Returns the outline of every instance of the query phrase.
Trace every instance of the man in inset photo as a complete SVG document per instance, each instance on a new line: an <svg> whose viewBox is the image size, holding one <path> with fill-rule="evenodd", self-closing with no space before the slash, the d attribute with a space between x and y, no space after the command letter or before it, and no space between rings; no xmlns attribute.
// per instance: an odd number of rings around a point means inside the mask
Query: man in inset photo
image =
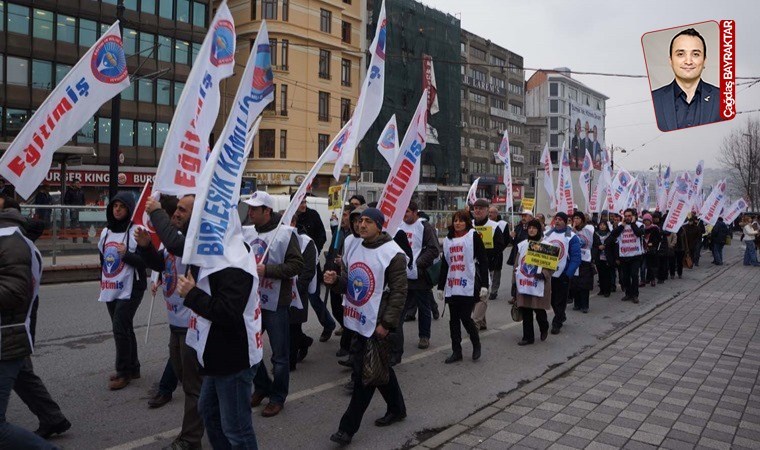
<svg viewBox="0 0 760 450"><path fill-rule="evenodd" d="M705 67L707 52L705 41L698 31L693 28L689 28L679 32L671 40L669 57L671 68L675 77L671 83L657 89L652 92L654 106L658 128L662 131L669 131L716 122L722 119L719 114L720 96L719 88L706 82L701 78Z"/></svg>

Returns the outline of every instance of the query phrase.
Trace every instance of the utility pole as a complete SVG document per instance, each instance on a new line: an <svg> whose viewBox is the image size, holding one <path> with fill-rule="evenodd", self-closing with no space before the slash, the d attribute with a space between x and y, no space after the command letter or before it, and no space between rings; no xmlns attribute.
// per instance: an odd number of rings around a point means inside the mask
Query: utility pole
<svg viewBox="0 0 760 450"><path fill-rule="evenodd" d="M114 198L118 190L119 156L120 124L120 112L121 94L119 93L111 100L111 133L109 159L109 200ZM124 0L117 0L117 19L119 22L119 34L123 36L123 17L125 8L124 4Z"/></svg>
<svg viewBox="0 0 760 450"><path fill-rule="evenodd" d="M748 183L748 194L750 202L750 206L753 212L756 211L755 205L756 203L754 192L753 178L755 165L753 143L752 134L748 133L744 133L742 134L748 138L749 147L748 152L749 152Z"/></svg>

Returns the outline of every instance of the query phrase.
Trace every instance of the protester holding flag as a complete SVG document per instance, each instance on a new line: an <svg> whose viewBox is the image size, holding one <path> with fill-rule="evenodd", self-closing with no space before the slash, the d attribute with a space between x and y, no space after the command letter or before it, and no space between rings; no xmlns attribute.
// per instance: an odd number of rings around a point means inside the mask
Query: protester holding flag
<svg viewBox="0 0 760 450"><path fill-rule="evenodd" d="M496 222L488 218L489 202L485 199L481 198L475 202L472 209L473 213L473 225L483 241L488 257L488 262L489 278L492 282L496 268L500 270L503 265L503 251L508 246L511 239L508 235L504 235ZM487 304L490 295L486 295L484 298L480 298L476 304L473 313L473 319L481 331L487 328L486 316Z"/></svg>
<svg viewBox="0 0 760 450"><path fill-rule="evenodd" d="M579 310L584 313L588 313L590 292L593 288L594 284L594 267L592 262L596 254L599 243L596 236L593 225L587 223L585 214L580 211L576 211L573 215L573 231L580 240L581 248L581 262L578 268L578 272L571 277L570 284L570 289L572 297L574 300L574 310Z"/></svg>
<svg viewBox="0 0 760 450"><path fill-rule="evenodd" d="M370 338L381 353L389 350L388 335L401 325L401 314L407 294L406 255L382 228L386 218L377 208L369 208L360 215L359 230L362 242L345 255L340 275L331 270L324 273L324 282L334 290L345 295L344 306L347 312L344 321L346 327L357 333L351 346L354 357L352 374L353 390L350 403L340 422L338 431L330 437L331 441L344 445L348 444L359 428L365 412L377 387L387 404L386 414L375 421L375 425L383 427L402 420L406 417L406 407L396 374L391 366L387 367L388 379L386 384L376 384L377 380L363 380L363 373L365 354ZM380 356L380 365L389 360Z"/></svg>
<svg viewBox="0 0 760 450"><path fill-rule="evenodd" d="M262 328L268 334L271 347L274 380L270 379L265 362L260 363L254 379L255 390L251 399L251 407L259 406L264 398L269 398L269 402L262 412L262 417L272 417L277 415L283 408L289 389L289 369L290 365L289 344L289 310L292 300L292 279L303 270L304 262L301 252L299 240L293 228L283 225L278 228L281 216L273 211L275 201L267 192L257 191L245 202L249 207L248 216L253 225L243 227L243 234L256 258L257 270L259 277L259 294L262 311Z"/></svg>
<svg viewBox="0 0 760 450"><path fill-rule="evenodd" d="M561 211L554 216L553 225L546 233L543 241L560 249L558 268L552 275L551 288L551 304L554 314L551 330L551 334L559 334L566 319L566 306L568 301L570 277L574 275L581 263L581 244L580 240L568 225L568 215Z"/></svg>
<svg viewBox="0 0 760 450"><path fill-rule="evenodd" d="M629 208L624 211L623 218L623 222L617 225L611 232L609 239L616 242L618 251L617 250L616 260L620 268L620 281L621 287L625 292L622 301L631 301L638 304L639 286L639 272L644 252L642 237L644 233L643 227L637 224L637 213L635 209Z"/></svg>
<svg viewBox="0 0 760 450"><path fill-rule="evenodd" d="M342 213L340 228L332 237L329 249L325 259L325 271L330 270L340 270L342 258L345 248L345 242L349 237L354 235L353 225L351 219L351 213L356 209L352 206L345 206ZM337 357L349 356L350 345L352 336L350 330L346 330L343 324L343 318L342 297L339 293L328 290L330 298L330 306L333 316L340 326L339 330L334 333L340 336L339 350L336 354ZM325 338L324 330L319 340L322 342L328 341L329 337Z"/></svg>
<svg viewBox="0 0 760 450"><path fill-rule="evenodd" d="M694 266L698 268L699 262L699 258L701 254L702 242L702 236L704 232L704 224L693 214L684 225L683 228L687 252L691 258Z"/></svg>
<svg viewBox="0 0 760 450"><path fill-rule="evenodd" d="M133 235L131 217L135 207L135 199L131 193L122 191L115 195L106 209L107 225L102 231L98 245L101 268L101 277L99 301L106 302L112 322L112 327L116 349L116 373L111 375L108 387L112 390L118 390L127 386L132 378L140 378L140 365L137 353L137 344L133 326L134 316L142 300L147 284L147 279L144 262L136 253L137 243Z"/></svg>
<svg viewBox="0 0 760 450"><path fill-rule="evenodd" d="M151 217L151 221L162 244L161 249L156 249L147 230L140 228L133 233L138 245L137 254L144 260L148 268L161 272L170 333L169 347L170 359L174 372L182 383L185 400L183 421L179 436L172 442L172 449L191 448L200 448L204 430L203 424L198 409L198 401L202 383L196 351L185 343L190 319L190 310L186 307L177 290L178 277L186 273L187 266L182 263L185 239L195 197L187 194L177 203L177 207L170 218L157 201L151 197L146 199L145 210Z"/></svg>
<svg viewBox="0 0 760 450"><path fill-rule="evenodd" d="M712 242L712 247L713 259L712 263L719 266L723 264L723 249L726 244L726 240L731 236L731 233L723 218L719 216L715 225L710 233L710 235Z"/></svg>
<svg viewBox="0 0 760 450"><path fill-rule="evenodd" d="M645 281L653 286L656 284L657 273L660 262L660 248L662 240L661 231L659 227L653 222L653 218L651 214L647 213L643 217L644 231L643 238L643 242L645 254L646 267L647 267ZM667 253L667 240L665 243L665 250Z"/></svg>
<svg viewBox="0 0 760 450"><path fill-rule="evenodd" d="M313 339L304 333L302 326L308 319L308 298L312 295L316 295L320 304L324 305L318 297L317 289L318 253L315 242L305 233L299 230L297 236L302 257L304 262L302 270L294 279L293 294L294 299L289 309L290 358L289 362L291 371L296 370L296 365L306 357L309 348L313 343ZM296 217L291 220L291 227L296 228Z"/></svg>
<svg viewBox="0 0 760 450"><path fill-rule="evenodd" d="M517 281L516 290L516 304L521 311L523 326L523 337L517 344L521 346L533 344L535 339L533 320L534 311L538 323L541 342L547 339L549 328L549 324L546 312L551 309L551 288L552 270L531 265L525 262L530 242L540 242L543 238L543 233L540 222L532 218L527 225L527 238L516 245L518 249L514 266L514 277Z"/></svg>

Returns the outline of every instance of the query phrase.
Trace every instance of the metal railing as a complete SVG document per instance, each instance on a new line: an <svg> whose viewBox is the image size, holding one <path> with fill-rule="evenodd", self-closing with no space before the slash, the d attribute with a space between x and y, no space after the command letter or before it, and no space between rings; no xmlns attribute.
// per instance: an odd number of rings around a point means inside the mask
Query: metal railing
<svg viewBox="0 0 760 450"><path fill-rule="evenodd" d="M100 234L107 222L105 206L40 205L21 205L22 215L42 221L45 225L45 229L42 235L35 242L43 257L52 257L52 265L56 266L58 258L64 256L97 255L98 251L97 245Z"/></svg>

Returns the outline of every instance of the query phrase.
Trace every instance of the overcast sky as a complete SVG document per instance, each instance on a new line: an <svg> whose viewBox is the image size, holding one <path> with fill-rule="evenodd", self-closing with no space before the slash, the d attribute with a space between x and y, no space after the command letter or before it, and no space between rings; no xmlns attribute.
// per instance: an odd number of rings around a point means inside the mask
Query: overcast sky
<svg viewBox="0 0 760 450"><path fill-rule="evenodd" d="M760 76L760 3L756 0L697 0L683 1L639 0L630 2L598 0L553 0L531 1L506 0L417 0L461 18L462 27L523 56L525 68L543 68L568 67L572 70L645 75L646 71L640 37L646 32L709 20L732 19L736 21L736 76ZM608 96L606 123L606 144L635 150L628 154L615 154L616 165L635 170L647 169L657 163L671 163L674 169L693 169L699 159L704 159L708 168L720 168L716 158L725 135L735 128L743 126L749 116L760 120L760 112L739 114L733 121L666 133L660 132L656 126L648 80L581 75L573 74L575 78ZM760 82L747 89L747 85L739 86L736 98L739 111L760 109ZM708 47L708 58L718 55ZM526 78L533 72L526 72Z"/></svg>

